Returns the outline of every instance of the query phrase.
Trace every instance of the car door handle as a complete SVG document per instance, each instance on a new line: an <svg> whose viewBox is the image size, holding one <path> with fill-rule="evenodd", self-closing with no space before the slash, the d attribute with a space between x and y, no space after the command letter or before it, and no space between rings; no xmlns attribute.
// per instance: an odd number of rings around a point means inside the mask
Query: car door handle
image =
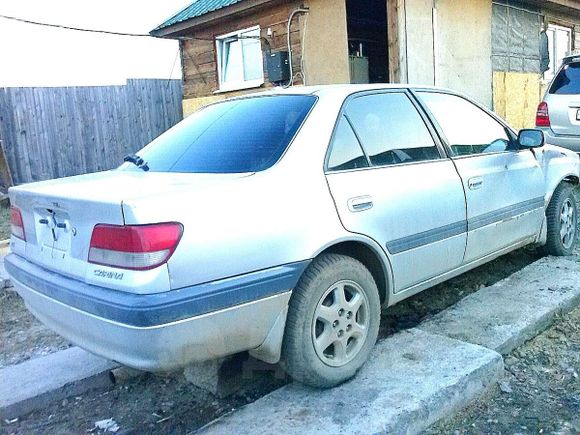
<svg viewBox="0 0 580 435"><path fill-rule="evenodd" d="M348 207L351 212L358 212L370 209L373 207L373 202L371 196L360 196L358 197L350 198L347 202Z"/></svg>
<svg viewBox="0 0 580 435"><path fill-rule="evenodd" d="M482 187L483 185L483 178L481 177L473 177L468 180L468 188L471 190L476 190Z"/></svg>

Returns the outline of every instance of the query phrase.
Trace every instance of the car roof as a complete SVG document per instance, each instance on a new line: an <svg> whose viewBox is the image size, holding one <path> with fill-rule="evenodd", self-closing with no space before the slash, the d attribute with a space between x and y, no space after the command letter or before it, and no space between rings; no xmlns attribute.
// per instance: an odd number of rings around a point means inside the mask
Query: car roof
<svg viewBox="0 0 580 435"><path fill-rule="evenodd" d="M403 84L390 84L382 83L380 84L342 84L316 85L284 87L277 87L257 94L268 95L282 95L286 94L299 95L317 95L332 94L336 96L341 95L345 97L353 93L369 91L399 89L427 89L438 90L455 94L459 94L455 91L439 87L425 85Z"/></svg>
<svg viewBox="0 0 580 435"><path fill-rule="evenodd" d="M564 57L562 61L562 65L566 65L567 64L580 62L580 54L576 53L577 54L572 54Z"/></svg>

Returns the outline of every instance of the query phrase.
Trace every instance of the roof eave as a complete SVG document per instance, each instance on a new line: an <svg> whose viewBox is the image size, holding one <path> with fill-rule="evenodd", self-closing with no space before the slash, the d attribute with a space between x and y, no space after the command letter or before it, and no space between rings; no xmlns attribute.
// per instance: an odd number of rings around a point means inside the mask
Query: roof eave
<svg viewBox="0 0 580 435"><path fill-rule="evenodd" d="M577 16L580 15L580 0L523 0L525 3L545 9L550 9L558 12L572 14Z"/></svg>
<svg viewBox="0 0 580 435"><path fill-rule="evenodd" d="M150 34L156 37L173 38L177 39L190 31L227 17L245 12L255 8L274 1L275 0L244 0L244 1L195 17L169 26L152 30Z"/></svg>

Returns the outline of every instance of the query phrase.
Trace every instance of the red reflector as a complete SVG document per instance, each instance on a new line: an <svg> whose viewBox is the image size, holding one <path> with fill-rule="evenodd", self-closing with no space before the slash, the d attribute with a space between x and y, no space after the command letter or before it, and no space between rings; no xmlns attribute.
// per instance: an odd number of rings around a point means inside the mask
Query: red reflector
<svg viewBox="0 0 580 435"><path fill-rule="evenodd" d="M549 113L548 108L548 104L545 102L541 102L538 106L536 116L536 126L539 127L550 127L551 124L550 121Z"/></svg>
<svg viewBox="0 0 580 435"><path fill-rule="evenodd" d="M91 237L88 262L129 269L145 270L153 268L165 263L173 253L181 238L183 231L183 226L179 223L161 223L161 224L121 226L117 225L99 224L94 227Z"/></svg>
<svg viewBox="0 0 580 435"><path fill-rule="evenodd" d="M26 240L23 222L21 211L15 207L11 207L10 213L11 221L11 232L14 236L23 240Z"/></svg>

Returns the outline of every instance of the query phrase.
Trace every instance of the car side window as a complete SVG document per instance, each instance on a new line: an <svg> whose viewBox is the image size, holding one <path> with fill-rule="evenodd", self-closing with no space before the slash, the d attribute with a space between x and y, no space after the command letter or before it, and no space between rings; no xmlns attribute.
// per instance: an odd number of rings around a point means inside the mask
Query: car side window
<svg viewBox="0 0 580 435"><path fill-rule="evenodd" d="M571 63L571 64L564 66L557 75L552 84L549 91L550 94L572 95L576 95L580 94L580 63Z"/></svg>
<svg viewBox="0 0 580 435"><path fill-rule="evenodd" d="M368 162L363 152L359 142L354 133L347 119L342 115L335 131L331 145L331 149L328 161L328 170L334 171L354 169L368 167Z"/></svg>
<svg viewBox="0 0 580 435"><path fill-rule="evenodd" d="M420 97L439 125L446 138L453 156L473 155L502 152L510 150L511 141L505 127L482 109L465 99L455 95L432 92L418 92Z"/></svg>
<svg viewBox="0 0 580 435"><path fill-rule="evenodd" d="M358 97L349 102L346 111L347 116L351 120L353 127L361 141L363 147L368 155L372 165L381 166L432 160L441 158L440 153L424 121L407 95L403 93L382 93Z"/></svg>

